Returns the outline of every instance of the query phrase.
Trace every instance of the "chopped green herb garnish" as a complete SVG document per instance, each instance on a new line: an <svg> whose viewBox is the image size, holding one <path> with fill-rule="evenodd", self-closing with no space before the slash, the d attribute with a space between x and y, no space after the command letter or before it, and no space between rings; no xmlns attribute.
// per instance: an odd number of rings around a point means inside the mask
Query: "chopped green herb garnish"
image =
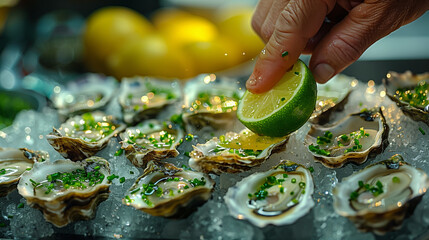
<svg viewBox="0 0 429 240"><path fill-rule="evenodd" d="M291 183L296 183L296 179L294 178L292 178L291 181Z"/></svg>
<svg viewBox="0 0 429 240"><path fill-rule="evenodd" d="M24 208L24 203L19 203L17 206L17 208Z"/></svg>
<svg viewBox="0 0 429 240"><path fill-rule="evenodd" d="M188 133L185 138L186 141L192 141L194 137L192 134Z"/></svg>
<svg viewBox="0 0 429 240"><path fill-rule="evenodd" d="M0 175L4 175L6 173L6 169L2 168L1 170L0 168Z"/></svg>
<svg viewBox="0 0 429 240"><path fill-rule="evenodd" d="M395 176L395 177L392 178L392 182L395 183L400 183L400 178Z"/></svg>
<svg viewBox="0 0 429 240"><path fill-rule="evenodd" d="M120 183L124 183L125 181L125 177L121 177L119 180Z"/></svg>
<svg viewBox="0 0 429 240"><path fill-rule="evenodd" d="M0 223L0 227L6 227L6 224L2 222Z"/></svg>
<svg viewBox="0 0 429 240"><path fill-rule="evenodd" d="M280 193L284 193L284 187L280 187Z"/></svg>
<svg viewBox="0 0 429 240"><path fill-rule="evenodd" d="M116 178L118 178L120 177L114 174L113 174L109 176L108 175L107 180L111 182L112 181Z"/></svg>
<svg viewBox="0 0 429 240"><path fill-rule="evenodd" d="M309 167L308 169L312 174L314 172L314 168L313 167Z"/></svg>
<svg viewBox="0 0 429 240"><path fill-rule="evenodd" d="M420 127L419 126L419 130L423 136L424 135L426 134L424 130Z"/></svg>
<svg viewBox="0 0 429 240"><path fill-rule="evenodd" d="M283 51L281 55L283 57L287 56L289 54L288 51Z"/></svg>
<svg viewBox="0 0 429 240"><path fill-rule="evenodd" d="M305 182L300 182L299 185L300 188L304 189L306 185Z"/></svg>
<svg viewBox="0 0 429 240"><path fill-rule="evenodd" d="M119 156L123 154L124 150L121 148L122 149L118 149L115 153L114 156Z"/></svg>

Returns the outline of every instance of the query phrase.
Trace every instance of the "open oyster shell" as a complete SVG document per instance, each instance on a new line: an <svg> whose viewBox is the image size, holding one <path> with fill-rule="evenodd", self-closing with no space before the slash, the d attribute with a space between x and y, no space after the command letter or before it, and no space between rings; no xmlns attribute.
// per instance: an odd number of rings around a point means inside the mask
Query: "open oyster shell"
<svg viewBox="0 0 429 240"><path fill-rule="evenodd" d="M338 122L328 126L312 125L305 139L305 144L313 155L316 161L322 163L325 167L332 168L337 168L341 167L348 162L353 162L359 164L364 163L370 154L376 154L382 152L388 143L388 126L380 108L376 108L368 110L364 110L358 113L351 114Z"/></svg>
<svg viewBox="0 0 429 240"><path fill-rule="evenodd" d="M338 74L331 79L325 84L317 84L317 97L315 109L309 120L311 123L318 124L322 125L328 122L331 114L336 111L340 111L344 109L344 105L347 103L349 95L350 95L353 89L354 81L358 81L351 77L342 74Z"/></svg>
<svg viewBox="0 0 429 240"><path fill-rule="evenodd" d="M188 215L196 206L200 205L209 199L214 186L214 183L208 175L202 173L175 167L173 164L151 161L141 177L137 179L133 186L127 192L123 202L124 204L133 206L137 209L141 210L154 216L173 217L183 217Z"/></svg>
<svg viewBox="0 0 429 240"><path fill-rule="evenodd" d="M135 166L145 168L148 162L152 160L160 160L171 157L176 157L179 153L176 149L183 140L184 132L181 128L169 122L161 122L157 120L148 120L134 127L127 128L123 133L120 133L121 143L127 157Z"/></svg>
<svg viewBox="0 0 429 240"><path fill-rule="evenodd" d="M383 82L386 88L386 95L399 106L404 113L415 121L421 121L429 125L429 73L424 73L415 75L408 71L402 74L394 72L389 72Z"/></svg>
<svg viewBox="0 0 429 240"><path fill-rule="evenodd" d="M244 92L236 81L232 79L220 78L213 74L202 74L192 80L187 82L184 88L184 94L183 119L186 124L195 126L198 129L208 125L214 128L225 128L233 124L236 117L236 111L238 106L238 102Z"/></svg>
<svg viewBox="0 0 429 240"><path fill-rule="evenodd" d="M158 79L146 77L137 77L133 78L122 78L118 100L123 110L123 118L125 123L137 123L141 121L157 114L165 107L177 101L181 98L181 92L179 82L175 81L163 81Z"/></svg>
<svg viewBox="0 0 429 240"><path fill-rule="evenodd" d="M6 196L10 192L14 190L21 176L25 171L29 171L33 167L34 163L44 161L49 159L48 153L41 151L34 151L27 149L23 148L19 149L9 148L0 148L0 197Z"/></svg>
<svg viewBox="0 0 429 240"><path fill-rule="evenodd" d="M231 215L238 219L246 219L256 226L263 227L269 224L280 225L291 224L309 212L314 205L312 197L314 186L313 180L310 171L303 166L290 161L283 161L278 165L266 172L256 173L244 178L233 187L229 188L224 198Z"/></svg>
<svg viewBox="0 0 429 240"><path fill-rule="evenodd" d="M58 227L62 227L73 221L91 219L95 214L95 209L97 205L108 197L110 184L107 178L110 174L109 164L105 159L98 157L91 157L79 162L73 162L69 160L57 160L54 162L46 162L34 165L33 169L23 174L18 185L19 194L24 197L29 205L42 211L46 220Z"/></svg>
<svg viewBox="0 0 429 240"><path fill-rule="evenodd" d="M96 110L105 106L112 98L119 84L115 78L103 76L104 75L90 73L83 76L81 78L74 81L69 81L65 87L58 92L55 92L51 97L54 107L58 109L58 113L63 116L67 116Z"/></svg>
<svg viewBox="0 0 429 240"><path fill-rule="evenodd" d="M229 132L219 137L220 138L215 137L204 144L197 144L194 149L190 154L189 165L192 168L202 172L219 174L222 173L234 173L246 171L261 164L270 156L273 151L277 151L284 148L290 136L276 138L256 135L248 129L244 129L239 133Z"/></svg>
<svg viewBox="0 0 429 240"><path fill-rule="evenodd" d="M333 191L334 205L335 211L340 215L349 218L356 226L360 230L365 232L372 231L378 234L383 234L388 231L395 230L400 228L405 217L411 215L425 193L429 186L429 180L427 174L423 171L413 167L404 162L400 155L394 155L388 160L382 161L369 166L362 170L348 177L343 179L341 183L337 184Z"/></svg>
<svg viewBox="0 0 429 240"><path fill-rule="evenodd" d="M46 136L47 139L54 149L60 153L64 157L76 161L89 157L93 155L105 147L110 139L117 134L125 129L125 124L117 122L113 116L104 114L103 112L98 111L91 113L87 113L70 118L57 129L53 128L53 132Z"/></svg>

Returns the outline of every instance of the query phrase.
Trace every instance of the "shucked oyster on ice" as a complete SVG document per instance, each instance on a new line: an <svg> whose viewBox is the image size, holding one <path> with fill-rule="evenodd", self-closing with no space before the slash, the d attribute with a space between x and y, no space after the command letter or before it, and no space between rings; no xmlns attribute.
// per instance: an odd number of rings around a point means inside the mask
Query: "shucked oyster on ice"
<svg viewBox="0 0 429 240"><path fill-rule="evenodd" d="M233 217L240 219L245 219L259 227L263 227L269 224L280 225L291 224L309 212L314 205L312 197L314 186L312 177L310 171L303 166L290 161L283 161L278 165L266 172L256 173L244 178L233 187L229 188L224 198L230 212Z"/></svg>
<svg viewBox="0 0 429 240"><path fill-rule="evenodd" d="M18 182L21 176L25 171L29 171L33 167L34 163L44 161L49 159L48 153L41 151L33 151L23 148L19 149L9 148L0 148L0 197L6 196L10 192L15 189Z"/></svg>
<svg viewBox="0 0 429 240"><path fill-rule="evenodd" d="M317 84L317 97L315 109L311 116L309 121L316 124L323 124L327 123L332 112L343 110L344 106L347 102L349 96L353 90L353 86L357 80L351 77L342 74L338 74L325 84Z"/></svg>
<svg viewBox="0 0 429 240"><path fill-rule="evenodd" d="M376 108L368 110L364 110L358 113L352 114L343 119L338 122L328 126L313 125L307 135L305 141L306 146L308 146L309 150L314 156L316 161L318 161L328 168L337 168L342 166L348 162L353 162L359 164L363 164L371 153L380 153L387 145L388 127L380 108Z"/></svg>
<svg viewBox="0 0 429 240"><path fill-rule="evenodd" d="M126 123L136 123L148 118L159 113L163 108L177 101L181 98L181 92L179 82L175 81L163 81L158 79L146 77L136 77L134 78L126 78L122 79L118 100L123 110L123 118Z"/></svg>
<svg viewBox="0 0 429 240"><path fill-rule="evenodd" d="M183 118L185 123L193 125L198 129L208 125L215 128L224 128L232 124L236 118L236 111L238 106L238 102L244 92L236 81L232 79L220 78L213 74L202 74L192 80L187 82L184 88L184 95Z"/></svg>
<svg viewBox="0 0 429 240"><path fill-rule="evenodd" d="M415 75L408 71L402 74L394 72L390 72L386 75L386 79L383 79L383 82L386 88L386 95L399 106L404 113L411 118L416 121L420 121L424 122L429 126L429 73L424 73Z"/></svg>
<svg viewBox="0 0 429 240"><path fill-rule="evenodd" d="M95 214L95 209L97 205L108 197L110 184L107 178L110 174L109 164L106 160L99 157L91 157L79 162L73 162L69 160L58 160L54 162L46 162L34 165L33 169L23 174L18 185L19 194L24 197L29 205L42 211L46 220L58 227L62 227L73 221L91 219Z"/></svg>
<svg viewBox="0 0 429 240"><path fill-rule="evenodd" d="M219 138L215 137L204 144L197 144L194 149L190 154L189 166L202 172L220 174L221 173L233 173L246 171L261 164L270 156L272 152L284 148L290 136L282 137L274 137L260 136L247 129L243 129L240 133L230 132L220 136Z"/></svg>
<svg viewBox="0 0 429 240"><path fill-rule="evenodd" d="M202 173L175 167L173 164L150 161L143 174L126 193L126 195L123 200L124 204L133 206L137 209L141 210L154 216L173 217L182 217L188 215L196 206L200 205L209 199L214 186L214 183L208 175Z"/></svg>
<svg viewBox="0 0 429 240"><path fill-rule="evenodd" d="M343 179L341 183L337 184L333 191L334 203L334 209L340 215L349 218L356 226L360 230L365 232L372 231L378 234L383 234L388 231L395 230L400 228L405 217L410 216L426 192L429 186L429 180L427 174L420 169L415 168L405 163L400 155L394 155L388 160L382 161L369 166L362 170L348 177Z"/></svg>
<svg viewBox="0 0 429 240"><path fill-rule="evenodd" d="M66 158L77 161L91 156L105 147L110 139L117 134L125 129L125 124L117 122L113 116L104 114L104 113L98 111L91 113L87 113L70 118L57 129L53 128L53 132L46 136L48 141L56 151Z"/></svg>
<svg viewBox="0 0 429 240"><path fill-rule="evenodd" d="M74 81L69 81L67 85L58 92L56 92L52 95L51 99L55 107L60 115L67 116L95 110L99 109L105 106L113 97L118 85L116 78L91 73L83 76L79 79Z"/></svg>
<svg viewBox="0 0 429 240"><path fill-rule="evenodd" d="M179 153L176 149L183 139L184 133L181 128L169 122L161 122L157 120L148 120L134 127L127 128L123 133L120 133L122 149L125 149L125 153L128 159L137 167L145 168L147 164L150 160L160 160L171 157L176 157Z"/></svg>

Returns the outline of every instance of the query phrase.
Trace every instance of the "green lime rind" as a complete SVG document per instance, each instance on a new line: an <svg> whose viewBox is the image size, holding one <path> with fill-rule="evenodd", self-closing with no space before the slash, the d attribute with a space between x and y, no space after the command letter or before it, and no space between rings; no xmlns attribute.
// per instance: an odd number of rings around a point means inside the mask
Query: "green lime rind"
<svg viewBox="0 0 429 240"><path fill-rule="evenodd" d="M238 119L249 129L258 134L273 137L280 137L285 136L295 131L305 124L310 117L315 107L317 95L317 88L316 83L312 74L308 68L302 61L299 60L299 64L304 64L302 68L306 72L302 72L304 77L301 81L305 81L300 86L300 88L290 100L286 104L271 115L263 119L252 121L242 118L241 114L237 115ZM247 90L243 97L244 99L248 92Z"/></svg>

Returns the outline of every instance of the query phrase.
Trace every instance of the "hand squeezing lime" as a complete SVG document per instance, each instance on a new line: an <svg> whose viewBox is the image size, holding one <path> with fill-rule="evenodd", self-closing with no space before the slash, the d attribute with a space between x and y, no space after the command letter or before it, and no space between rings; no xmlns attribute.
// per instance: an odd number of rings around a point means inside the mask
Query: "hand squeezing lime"
<svg viewBox="0 0 429 240"><path fill-rule="evenodd" d="M256 94L246 91L239 103L237 113L238 119L248 128L252 131L260 135L264 135L274 137L279 137L287 135L301 127L309 118L314 110L317 94L317 90L316 83L311 72L305 64L299 59L293 66L273 88L267 92L260 94Z"/></svg>

